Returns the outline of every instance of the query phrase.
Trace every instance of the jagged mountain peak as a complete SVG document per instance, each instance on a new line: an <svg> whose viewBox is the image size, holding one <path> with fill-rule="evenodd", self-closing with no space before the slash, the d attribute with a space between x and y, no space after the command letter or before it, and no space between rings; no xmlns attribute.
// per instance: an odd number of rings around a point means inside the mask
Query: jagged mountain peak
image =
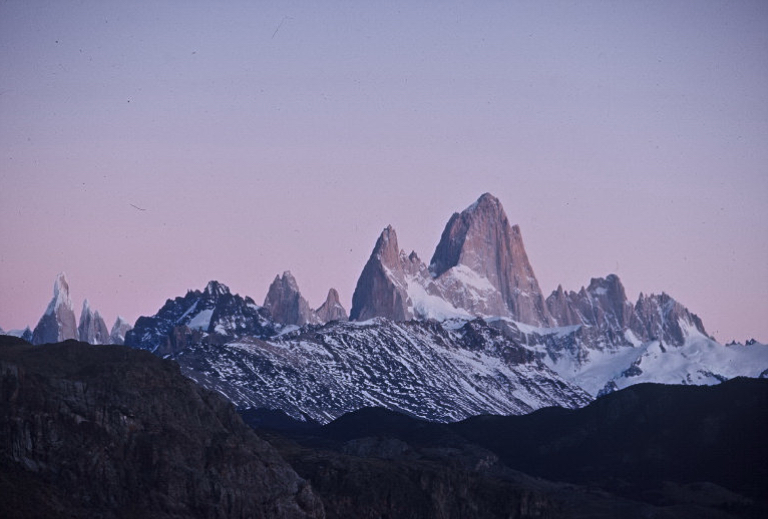
<svg viewBox="0 0 768 519"><path fill-rule="evenodd" d="M70 298L70 288L64 272L58 274L54 283L54 296L46 310L46 314L51 315L55 313L56 309L62 306L71 309L73 308L72 302Z"/></svg>
<svg viewBox="0 0 768 519"><path fill-rule="evenodd" d="M395 229L389 224L381 233L374 247L372 257L375 256L386 266L394 266L399 262L400 250L398 244L398 239Z"/></svg>
<svg viewBox="0 0 768 519"><path fill-rule="evenodd" d="M498 199L487 192L461 213L454 213L445 227L429 266L425 266L414 251L409 255L399 249L396 233L390 225L383 230L360 277L355 291L350 319L363 320L379 316L395 320L407 320L412 318L439 319L463 316L503 316L536 326L547 326L550 321L545 301L525 252L519 228L511 225Z"/></svg>
<svg viewBox="0 0 768 519"><path fill-rule="evenodd" d="M308 323L316 323L318 319L311 310L307 301L302 297L296 280L290 271L286 270L282 275L277 275L269 288L263 307L269 310L276 322L287 325L296 325L301 326Z"/></svg>
<svg viewBox="0 0 768 519"><path fill-rule="evenodd" d="M413 315L409 309L407 287L403 266L404 258L398 246L396 231L389 224L381 233L365 266L359 278L353 295L350 319L355 320L366 320L376 317L384 317L399 321L411 319Z"/></svg>
<svg viewBox="0 0 768 519"><path fill-rule="evenodd" d="M341 304L339 294L335 288L330 288L325 301L315 312L319 320L324 323L332 321L345 321L349 319L346 311Z"/></svg>
<svg viewBox="0 0 768 519"><path fill-rule="evenodd" d="M91 309L88 299L84 299L78 327L78 337L80 341L92 344L107 344L111 343L110 334L104 321L99 312Z"/></svg>
<svg viewBox="0 0 768 519"><path fill-rule="evenodd" d="M165 355L183 350L190 341L198 340L206 334L216 334L219 338L246 334L256 337L264 337L274 335L276 327L268 310L258 306L251 298L229 293L229 289L217 282L208 283L206 290L189 290L183 297L169 298L154 316L140 316L132 329L124 330L124 343L129 346L149 350L161 355ZM122 327L116 321L113 331Z"/></svg>
<svg viewBox="0 0 768 519"><path fill-rule="evenodd" d="M69 285L63 272L56 276L53 289L53 297L34 330L32 343L41 344L57 342L69 339L76 339L78 335L77 324L70 295Z"/></svg>
<svg viewBox="0 0 768 519"><path fill-rule="evenodd" d="M517 225L512 226L499 200L487 192L461 213L454 213L445 227L429 266L433 277L439 278L452 269L461 266L475 274L480 280L485 279L499 292L501 304L485 308L485 313L508 316L518 321L540 326L549 324L550 320L544 299L524 247L520 229ZM462 306L473 312L474 308Z"/></svg>
<svg viewBox="0 0 768 519"><path fill-rule="evenodd" d="M214 280L210 280L206 286L203 293L210 296L217 297L227 294L231 294L229 288L225 285Z"/></svg>

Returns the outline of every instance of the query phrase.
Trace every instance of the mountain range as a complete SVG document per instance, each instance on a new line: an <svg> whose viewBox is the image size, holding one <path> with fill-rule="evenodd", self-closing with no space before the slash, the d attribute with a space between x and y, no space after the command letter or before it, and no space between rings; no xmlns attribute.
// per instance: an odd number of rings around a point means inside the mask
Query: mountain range
<svg viewBox="0 0 768 519"><path fill-rule="evenodd" d="M77 328L66 279L61 274L55 282L53 299L31 336L35 344L75 338L92 343L118 342L176 360L188 377L224 395L239 408L279 408L294 418L325 422L364 406L381 406L417 417L447 422L485 413L518 414L553 405L576 409L600 395L644 381L677 384L714 384L739 376L768 377L768 346L758 343L721 345L708 335L700 318L666 293L641 296L631 303L617 275L593 279L578 291L555 290L548 296L543 295L524 247L520 227L511 224L499 200L487 193L463 211L450 216L429 264L399 249L396 232L390 225L382 231L358 279L349 314L340 303L337 290L331 288L323 305L311 310L289 270L274 278L262 305L213 280L205 287L168 300L154 315L140 317L131 329L119 319L108 336L103 320L85 302Z"/></svg>
<svg viewBox="0 0 768 519"><path fill-rule="evenodd" d="M14 337L0 338L0 516L11 519L50 517L125 519L137 517L163 519L238 517L291 518L401 517L406 518L626 518L725 519L765 517L767 512L768 448L764 440L768 415L768 380L734 379L712 387L642 384L610 393L579 409L548 407L523 416L479 416L450 424L427 421L379 407L365 407L326 424L294 420L279 411L244 410L239 413L218 392L206 390L183 376L177 363L135 348L70 341L36 346Z"/></svg>

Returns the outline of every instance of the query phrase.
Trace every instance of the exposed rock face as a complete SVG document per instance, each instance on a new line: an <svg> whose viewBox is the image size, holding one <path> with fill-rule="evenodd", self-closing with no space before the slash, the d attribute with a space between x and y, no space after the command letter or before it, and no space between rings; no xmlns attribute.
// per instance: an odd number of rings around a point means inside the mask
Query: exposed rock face
<svg viewBox="0 0 768 519"><path fill-rule="evenodd" d="M329 291L325 302L315 311L318 319L322 322L325 323L332 321L345 321L349 319L346 311L341 304L339 300L339 294L333 287Z"/></svg>
<svg viewBox="0 0 768 519"><path fill-rule="evenodd" d="M125 341L125 337L128 331L132 330L132 326L120 316L117 316L116 320L111 330L109 343L117 345L123 345Z"/></svg>
<svg viewBox="0 0 768 519"><path fill-rule="evenodd" d="M461 213L454 213L446 226L430 263L430 272L438 279L455 267L462 266L487 281L500 292L502 307L482 307L478 313L471 300L463 302L462 307L475 314L508 316L517 321L538 326L549 325L549 317L543 296L525 251L519 227L511 225L498 199L487 193ZM449 292L445 298L454 301Z"/></svg>
<svg viewBox="0 0 768 519"><path fill-rule="evenodd" d="M636 304L630 325L631 330L639 337L645 340L660 340L669 345L679 346L684 343L689 330L695 330L703 335L707 335L701 319L667 294L663 293L659 295L645 296L641 293Z"/></svg>
<svg viewBox="0 0 768 519"><path fill-rule="evenodd" d="M105 323L98 311L92 311L87 300L84 300L78 327L78 335L80 341L92 344L110 344L110 335Z"/></svg>
<svg viewBox="0 0 768 519"><path fill-rule="evenodd" d="M210 281L203 292L198 290L188 291L185 296L167 300L165 304L153 317L139 317L134 328L126 333L125 344L137 348L150 350L160 355L166 355L175 352L173 338L179 336L179 331L174 330L179 327L204 333L214 333L227 337L246 335L265 337L275 335L275 325L271 320L269 311L255 304L253 299L231 294L228 287L215 281Z"/></svg>
<svg viewBox="0 0 768 519"><path fill-rule="evenodd" d="M60 516L65 509L67 517L159 517L171 518L268 517L295 518L324 516L321 503L309 487L273 449L250 430L222 397L199 387L181 375L176 363L121 346L94 346L70 341L41 348L28 345L11 345L4 341L0 348L0 472L14 476L1 478L3 499L0 508L4 517Z"/></svg>
<svg viewBox="0 0 768 519"><path fill-rule="evenodd" d="M64 273L60 273L54 284L54 295L45 312L39 321L33 332L33 344L41 344L59 342L65 340L78 338L78 332L72 303L69 292L69 287Z"/></svg>
<svg viewBox="0 0 768 519"><path fill-rule="evenodd" d="M371 255L360 276L353 297L350 319L363 321L376 317L385 317L392 320L401 321L413 318L413 313L409 310L407 287L396 233L393 227L389 226L383 230L377 241Z"/></svg>
<svg viewBox="0 0 768 519"><path fill-rule="evenodd" d="M627 299L625 290L618 276L611 274L605 278L592 278L587 289L583 288L577 293L573 292L565 293L561 286L547 298L547 304L554 323L559 326L566 326L580 324L590 326L595 326L608 330L617 331L626 330L629 326L634 313L632 305Z"/></svg>
<svg viewBox="0 0 768 519"><path fill-rule="evenodd" d="M618 276L612 274L604 278L593 278L587 288L582 287L578 293L572 291L567 293L560 287L549 296L546 302L554 324L561 326L580 325L597 328L601 334L608 334L610 338L632 342L622 335L629 331L640 341L660 340L669 345L681 346L688 334L686 330L695 330L706 337L702 322L695 314L691 314L684 306L666 294L645 296L642 293L634 306L627 299L624 288Z"/></svg>
<svg viewBox="0 0 768 519"><path fill-rule="evenodd" d="M285 271L282 276L276 276L269 289L263 305L269 311L276 322L287 325L296 325L301 326L308 323L318 323L319 319L310 308L308 302L302 297L295 279L290 271Z"/></svg>
<svg viewBox="0 0 768 519"><path fill-rule="evenodd" d="M422 319L443 319L448 317L497 316L508 317L527 324L543 326L549 325L549 316L545 302L524 249L519 227L510 225L499 201L490 194L484 194L478 201L461 213L454 213L446 227L428 268L413 251L409 256L398 249L396 234L391 226L386 228L378 240L371 256L360 277L355 291L350 319L363 320L373 317L384 317L395 320Z"/></svg>

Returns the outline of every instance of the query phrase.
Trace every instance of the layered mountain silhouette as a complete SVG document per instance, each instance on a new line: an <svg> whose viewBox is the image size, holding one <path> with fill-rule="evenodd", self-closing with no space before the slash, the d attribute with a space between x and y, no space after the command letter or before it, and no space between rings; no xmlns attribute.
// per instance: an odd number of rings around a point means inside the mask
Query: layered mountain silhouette
<svg viewBox="0 0 768 519"><path fill-rule="evenodd" d="M736 379L711 388L640 384L600 398L582 409L546 408L525 416L481 416L450 424L429 422L381 408L363 408L323 426L306 421L298 422L276 412L242 412L256 431L249 429L226 400L184 378L175 362L122 346L92 345L75 341L34 346L14 337L0 337L0 495L0 516L11 518L54 517L254 517L299 518L306 517L517 518L733 518L764 517L768 509L764 490L768 481L768 449L764 441L768 416L768 381Z"/></svg>
<svg viewBox="0 0 768 519"><path fill-rule="evenodd" d="M119 318L107 339L104 323L84 304L77 329L67 282L62 274L54 285L54 297L31 337L36 344L78 337L91 343L120 342L178 360L187 376L225 395L240 408L267 407L281 409L293 417L325 422L360 407L380 405L424 418L451 421L482 413L523 413L545 406L579 407L594 397L642 382L681 384L716 384L737 376L768 377L768 347L759 343L721 345L708 336L701 319L667 294L640 295L636 302L629 301L618 275L595 278L575 293L560 287L547 297L543 295L525 250L519 226L511 224L499 200L487 192L463 211L452 214L428 265L415 252L400 251L395 230L389 225L382 231L358 280L348 317L334 288L320 307L312 309L289 270L275 277L261 306L252 298L231 293L227 286L212 280L203 290L190 290L183 296L168 300L155 315L140 317L131 331Z"/></svg>
<svg viewBox="0 0 768 519"><path fill-rule="evenodd" d="M473 478L483 475L489 488L505 488L513 497L527 482L533 501L548 511L532 509L520 516L587 517L763 517L768 510L768 446L763 439L768 431L768 380L735 379L713 387L674 386L643 383L602 397L582 409L545 408L524 416L478 416L458 423L439 424L381 408L366 408L345 415L322 427L262 413L243 412L247 422L259 431L272 431L271 440L323 497L328 513L342 509L355 491L365 491L354 485L355 480L377 475L377 492L367 492L366 506L387 513L408 498L429 510L409 477L417 466L423 479L436 464L444 471L465 469L464 484L453 487L473 497ZM447 494L439 504L459 510L463 501ZM499 507L499 496L490 491L485 507ZM324 467L333 466L336 471L320 470L316 465L320 448ZM300 450L280 438L286 436L304 447ZM504 517L508 510L500 509L486 516ZM567 489L546 480L567 483ZM525 479L522 473L545 480ZM557 502L558 511L548 508Z"/></svg>

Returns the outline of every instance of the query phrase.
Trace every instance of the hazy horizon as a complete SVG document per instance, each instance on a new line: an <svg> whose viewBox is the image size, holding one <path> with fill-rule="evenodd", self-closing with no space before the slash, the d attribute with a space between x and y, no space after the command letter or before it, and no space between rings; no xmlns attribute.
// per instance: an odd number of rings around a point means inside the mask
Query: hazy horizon
<svg viewBox="0 0 768 519"><path fill-rule="evenodd" d="M0 288L0 325L4 330L35 326L50 300L56 274L66 271L77 315L86 297L111 326L118 314L130 320L155 313L164 302L215 279L261 303L274 276L290 269L313 309L319 306L332 286L348 311L355 284L381 230L391 223L403 249L429 261L448 218L488 191L500 199L511 222L520 226L530 260L545 296L559 286L576 291L595 277L618 274L632 303L640 293L667 293L696 313L718 341L768 340L768 8L764 2L648 2L641 5L582 2L464 4L234 3L9 2L0 3Z"/></svg>

